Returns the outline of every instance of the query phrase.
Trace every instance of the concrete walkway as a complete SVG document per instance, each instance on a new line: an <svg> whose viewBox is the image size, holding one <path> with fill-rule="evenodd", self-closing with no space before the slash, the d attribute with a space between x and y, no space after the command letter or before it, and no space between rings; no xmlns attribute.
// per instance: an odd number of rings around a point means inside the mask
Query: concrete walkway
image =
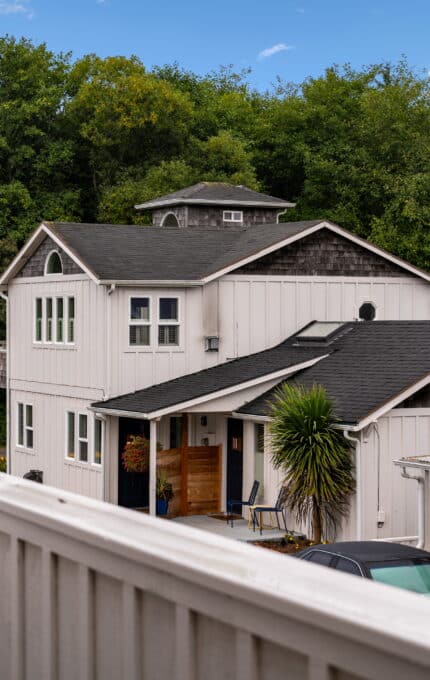
<svg viewBox="0 0 430 680"><path fill-rule="evenodd" d="M264 529L261 536L257 527L255 532L248 528L248 524L246 520L242 519L234 521L233 527L231 527L229 522L222 520L212 518L206 515L195 515L197 516L178 517L171 520L195 528L225 537L241 541L252 541L265 540L269 538L280 538L285 535L285 531L276 529Z"/></svg>

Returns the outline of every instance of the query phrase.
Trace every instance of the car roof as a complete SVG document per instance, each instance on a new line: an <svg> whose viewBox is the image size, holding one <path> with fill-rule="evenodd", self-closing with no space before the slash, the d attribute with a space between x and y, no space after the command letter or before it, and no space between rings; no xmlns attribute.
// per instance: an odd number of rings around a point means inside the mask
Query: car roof
<svg viewBox="0 0 430 680"><path fill-rule="evenodd" d="M336 554L342 556L348 557L358 561L367 562L389 561L400 558L430 558L430 552L406 545L382 541L354 541L350 542L338 542L330 544L321 544L313 546L307 549L306 554L315 549L322 551Z"/></svg>

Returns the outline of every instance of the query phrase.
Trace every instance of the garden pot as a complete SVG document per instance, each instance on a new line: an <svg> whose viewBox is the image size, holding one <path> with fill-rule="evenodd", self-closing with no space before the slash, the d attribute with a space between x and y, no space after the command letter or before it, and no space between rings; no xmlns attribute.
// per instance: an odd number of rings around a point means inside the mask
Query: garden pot
<svg viewBox="0 0 430 680"><path fill-rule="evenodd" d="M166 515L168 511L168 501L164 499L157 499L156 502L156 512L157 516L159 516Z"/></svg>

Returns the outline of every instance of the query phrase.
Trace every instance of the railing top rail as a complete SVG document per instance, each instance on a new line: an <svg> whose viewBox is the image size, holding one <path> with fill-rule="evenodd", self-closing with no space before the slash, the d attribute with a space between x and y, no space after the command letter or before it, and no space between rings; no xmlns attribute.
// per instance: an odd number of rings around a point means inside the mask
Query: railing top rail
<svg viewBox="0 0 430 680"><path fill-rule="evenodd" d="M105 503L5 475L0 475L0 531L9 518L30 523L38 536L54 532L78 541L89 550L95 547L116 559L149 565L166 574L172 574L192 583L228 595L262 609L286 616L314 627L321 627L325 630L397 655L402 655L424 665L428 664L430 648L430 632L428 624L430 613L430 599L420 596L314 565L161 519L153 518Z"/></svg>

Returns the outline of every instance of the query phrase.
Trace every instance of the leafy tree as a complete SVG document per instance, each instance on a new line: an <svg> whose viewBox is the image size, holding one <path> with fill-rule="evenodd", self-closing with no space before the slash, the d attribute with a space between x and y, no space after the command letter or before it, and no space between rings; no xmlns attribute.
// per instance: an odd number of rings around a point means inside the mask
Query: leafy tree
<svg viewBox="0 0 430 680"><path fill-rule="evenodd" d="M314 541L320 544L322 536L335 529L342 517L348 514L349 506L348 499L354 488L352 472L352 463L349 445L336 425L338 421L334 414L333 405L321 386L314 386L308 390L299 385L293 385L286 382L279 387L271 409L271 420L269 426L273 453L272 460L275 467L285 472L285 484L288 490L287 507L294 512L299 522L310 519L312 523Z"/></svg>

